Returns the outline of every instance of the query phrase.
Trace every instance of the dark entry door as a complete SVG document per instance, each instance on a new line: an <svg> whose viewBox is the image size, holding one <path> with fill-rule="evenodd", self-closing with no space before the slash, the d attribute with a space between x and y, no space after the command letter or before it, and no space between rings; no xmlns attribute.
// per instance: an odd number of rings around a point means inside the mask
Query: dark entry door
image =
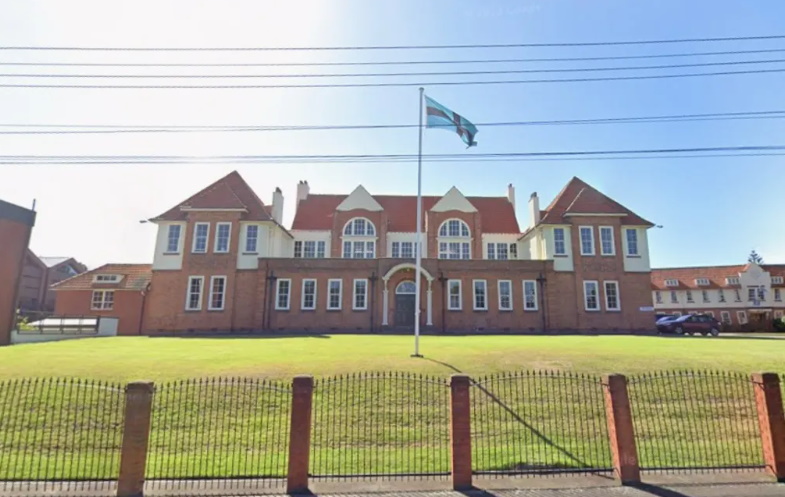
<svg viewBox="0 0 785 497"><path fill-rule="evenodd" d="M414 327L415 295L409 294L396 294L395 299L395 327Z"/></svg>

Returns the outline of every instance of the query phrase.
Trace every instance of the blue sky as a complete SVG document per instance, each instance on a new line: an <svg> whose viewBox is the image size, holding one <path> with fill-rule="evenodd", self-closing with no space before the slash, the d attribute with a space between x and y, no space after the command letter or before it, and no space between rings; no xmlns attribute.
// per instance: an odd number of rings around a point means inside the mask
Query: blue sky
<svg viewBox="0 0 785 497"><path fill-rule="evenodd" d="M738 2L696 1L564 0L472 1L402 0L379 2L365 0L232 2L210 1L61 2L55 0L2 3L0 19L0 46L316 46L574 42L743 36L783 34L784 2L759 0L743 9ZM536 190L546 205L572 176L578 176L662 228L649 233L654 266L742 263L753 247L769 262L785 263L785 231L781 222L785 208L784 156L680 160L425 163L424 193L441 195L454 185L468 195L503 195L509 182L516 186L521 227L527 224L525 200ZM296 181L307 178L314 193L347 193L360 182L372 193L415 193L415 164L279 165L0 165L0 198L26 206L37 199L39 215L31 245L39 255L72 255L93 267L106 262L144 262L151 261L155 227L137 222L158 214L235 168L268 203L273 189L280 185L287 199L285 222L291 222ZM0 89L0 117L5 124L247 125L374 124L417 122L417 88L230 90L148 90ZM427 87L429 95L475 122L550 120L770 110L782 110L783 73L703 78L559 84ZM1 155L81 155L404 154L417 152L416 128L406 130L198 134L70 135L0 136ZM480 127L478 153L771 145L782 145L785 124L779 119L590 126ZM783 39L764 42L485 50L282 53L71 54L60 52L0 52L3 61L178 62L350 61L602 56L785 47ZM500 65L495 69L579 67L779 58L776 54L645 61ZM425 137L425 153L462 153L465 149L457 136L431 130ZM415 71L459 69L451 66L414 66ZM207 73L209 69L185 68L169 72ZM4 72L33 72L33 68L3 68ZM93 68L73 68L72 72L100 72ZM295 72L298 68L277 68L270 72ZM484 66L459 66L467 70L488 69ZM346 71L378 71L357 66Z"/></svg>

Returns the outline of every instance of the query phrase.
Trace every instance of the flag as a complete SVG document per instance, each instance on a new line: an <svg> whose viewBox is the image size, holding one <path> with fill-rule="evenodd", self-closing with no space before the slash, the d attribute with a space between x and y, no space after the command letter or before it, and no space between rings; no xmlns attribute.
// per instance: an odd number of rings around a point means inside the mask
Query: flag
<svg viewBox="0 0 785 497"><path fill-rule="evenodd" d="M427 115L426 127L431 128L437 128L455 131L468 147L476 146L477 142L474 139L478 131L476 127L469 121L463 117L438 103L434 100L426 96L426 117Z"/></svg>

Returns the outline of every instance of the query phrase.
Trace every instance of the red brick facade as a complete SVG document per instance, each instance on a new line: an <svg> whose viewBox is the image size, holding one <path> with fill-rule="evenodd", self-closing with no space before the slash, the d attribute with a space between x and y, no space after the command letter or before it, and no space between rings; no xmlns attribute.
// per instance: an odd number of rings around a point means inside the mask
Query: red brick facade
<svg viewBox="0 0 785 497"><path fill-rule="evenodd" d="M31 211L6 202L0 201L0 255L0 346L9 344L11 331L14 326L20 281L25 257L28 247L31 232L35 219L35 213Z"/></svg>

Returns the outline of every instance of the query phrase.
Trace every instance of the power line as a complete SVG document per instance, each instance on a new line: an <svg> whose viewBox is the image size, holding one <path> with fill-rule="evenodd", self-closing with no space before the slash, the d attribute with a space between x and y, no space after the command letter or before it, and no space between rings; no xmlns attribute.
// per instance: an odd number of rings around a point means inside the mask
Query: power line
<svg viewBox="0 0 785 497"><path fill-rule="evenodd" d="M0 77L27 78L113 78L188 79L198 78L203 79L268 78L328 78L351 77L401 77L424 76L452 76L545 73L595 72L642 70L652 70L682 68L764 64L779 63L785 63L785 59L774 59L772 60L736 61L640 66L585 68L537 69L462 71L420 72L370 73L286 74L151 74L147 75L133 74L58 74L0 73Z"/></svg>
<svg viewBox="0 0 785 497"><path fill-rule="evenodd" d="M116 85L97 84L0 84L0 88L59 88L82 89L282 89L305 88L347 88L370 87L397 87L487 85L564 83L665 79L735 75L777 73L785 72L785 68L779 69L770 69L735 71L654 75L622 76L587 78L510 80L476 81L421 82L359 83L305 84L294 85L284 84L222 85Z"/></svg>
<svg viewBox="0 0 785 497"><path fill-rule="evenodd" d="M339 62L273 62L251 63L93 63L71 62L0 62L0 66L53 66L76 67L290 67L345 66L421 65L464 64L483 64L537 62L563 62L646 59L710 56L741 55L785 52L783 48L773 49L679 53L617 56L542 58L475 59L465 60L395 61L361 61Z"/></svg>
<svg viewBox="0 0 785 497"><path fill-rule="evenodd" d="M322 46L300 47L90 47L68 46L3 46L0 50L11 51L133 51L139 52L150 51L296 51L336 51L359 50L420 50L443 49L483 49L516 48L561 47L612 46L662 44L753 41L785 39L785 35L764 35L755 36L699 38L620 41L588 42L525 43L495 44L424 45L355 46L338 46L328 47Z"/></svg>
<svg viewBox="0 0 785 497"><path fill-rule="evenodd" d="M0 124L0 128L25 128L25 130L0 130L0 135L55 134L101 134L124 133L151 133L206 132L245 132L268 131L308 131L398 129L417 128L418 124L338 125L289 125L267 126L254 125L244 126L175 125L156 126L152 125L127 125L19 124ZM681 122L717 120L785 119L785 110L669 115L565 120L535 121L482 122L476 123L477 127L550 126L572 125L627 124L670 122Z"/></svg>

